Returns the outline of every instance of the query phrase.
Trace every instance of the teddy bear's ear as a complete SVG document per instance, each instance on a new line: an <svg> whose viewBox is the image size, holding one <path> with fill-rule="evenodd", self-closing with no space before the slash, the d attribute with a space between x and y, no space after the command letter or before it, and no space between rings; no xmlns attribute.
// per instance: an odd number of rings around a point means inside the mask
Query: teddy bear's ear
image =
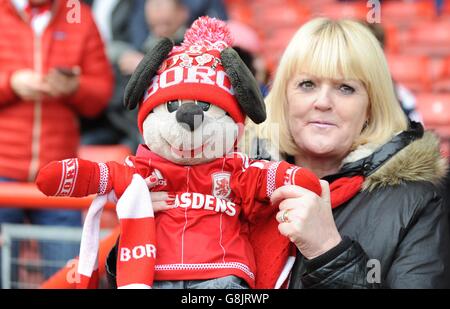
<svg viewBox="0 0 450 309"><path fill-rule="evenodd" d="M126 87L124 97L124 106L130 110L134 109L140 102L150 84L152 79L155 75L163 61L165 60L175 44L168 38L161 38L156 41L149 50L141 61L132 75Z"/></svg>
<svg viewBox="0 0 450 309"><path fill-rule="evenodd" d="M241 108L250 119L257 124L264 122L266 118L266 111L263 97L257 82L252 74L235 50L231 48L227 48L221 51L222 64L227 74L234 89L237 100Z"/></svg>

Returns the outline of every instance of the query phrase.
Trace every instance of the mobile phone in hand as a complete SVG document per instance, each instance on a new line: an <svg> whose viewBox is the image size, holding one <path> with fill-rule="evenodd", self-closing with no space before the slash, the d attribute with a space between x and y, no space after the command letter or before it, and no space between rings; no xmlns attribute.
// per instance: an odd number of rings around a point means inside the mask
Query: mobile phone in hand
<svg viewBox="0 0 450 309"><path fill-rule="evenodd" d="M63 67L57 67L56 70L60 73L68 77L72 77L78 75L78 73L76 69L75 68Z"/></svg>

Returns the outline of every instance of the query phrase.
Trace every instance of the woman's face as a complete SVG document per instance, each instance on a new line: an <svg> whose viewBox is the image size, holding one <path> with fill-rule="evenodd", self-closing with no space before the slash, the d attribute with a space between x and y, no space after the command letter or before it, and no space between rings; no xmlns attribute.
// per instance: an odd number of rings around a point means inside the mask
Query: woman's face
<svg viewBox="0 0 450 309"><path fill-rule="evenodd" d="M302 155L317 157L329 157L340 161L348 154L354 141L359 135L367 118L369 101L368 94L363 83L357 80L335 80L315 77L309 74L301 73L296 75L288 82L287 95L288 102L287 115L290 131Z"/></svg>

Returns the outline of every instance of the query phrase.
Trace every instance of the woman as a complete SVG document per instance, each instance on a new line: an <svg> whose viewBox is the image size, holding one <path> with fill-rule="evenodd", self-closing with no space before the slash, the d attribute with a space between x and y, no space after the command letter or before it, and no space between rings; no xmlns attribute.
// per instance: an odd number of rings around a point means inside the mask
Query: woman
<svg viewBox="0 0 450 309"><path fill-rule="evenodd" d="M444 177L447 163L440 157L437 138L415 123L409 124L396 100L387 64L378 42L368 29L356 22L346 20L334 21L319 17L309 22L299 29L283 54L270 92L267 98L268 119L263 125L261 134L273 144L278 143L280 153L293 163L310 169L322 178L323 193L321 197L300 187L284 186L273 192L272 203L279 203L280 210L276 216L280 233L296 245L298 250L289 281L289 288L365 288L374 287L397 288L436 288L449 287L449 235L448 214L436 185ZM361 185L361 190L349 200L331 210L328 184L348 179L348 186ZM273 132L279 133L279 137L273 136ZM357 183L363 178L363 184Z"/></svg>

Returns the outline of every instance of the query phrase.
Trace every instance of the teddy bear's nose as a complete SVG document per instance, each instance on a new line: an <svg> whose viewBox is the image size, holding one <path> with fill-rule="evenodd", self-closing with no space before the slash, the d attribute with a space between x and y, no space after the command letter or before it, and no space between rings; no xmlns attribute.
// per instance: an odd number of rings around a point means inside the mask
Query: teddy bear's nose
<svg viewBox="0 0 450 309"><path fill-rule="evenodd" d="M176 120L181 124L186 124L188 125L190 130L193 131L199 127L202 123L204 119L204 114L202 108L194 103L183 103L178 109L176 113Z"/></svg>

